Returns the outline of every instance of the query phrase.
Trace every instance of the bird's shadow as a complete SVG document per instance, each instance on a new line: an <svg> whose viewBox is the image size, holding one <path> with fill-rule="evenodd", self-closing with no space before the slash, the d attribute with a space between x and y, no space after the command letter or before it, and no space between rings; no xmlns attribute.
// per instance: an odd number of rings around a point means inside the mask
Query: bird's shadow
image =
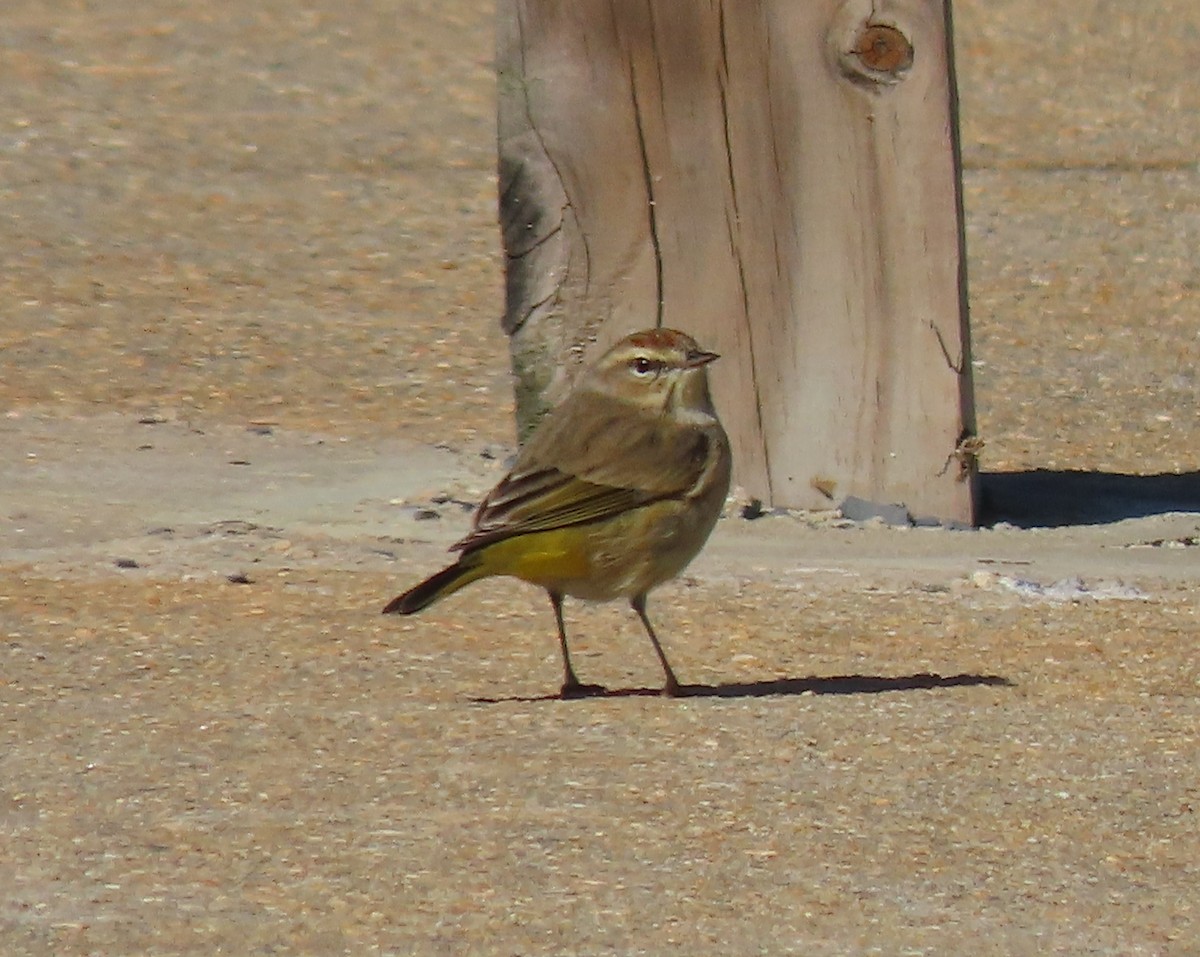
<svg viewBox="0 0 1200 957"><path fill-rule="evenodd" d="M1015 683L1003 676L967 673L945 676L930 672L896 676L861 675L809 676L750 682L735 682L712 685L700 684L682 685L676 697L732 699L808 695L861 695L980 686L1013 687ZM517 703L635 697L661 697L661 688L634 688L602 689L565 699L559 695L472 697L471 702L482 704Z"/></svg>

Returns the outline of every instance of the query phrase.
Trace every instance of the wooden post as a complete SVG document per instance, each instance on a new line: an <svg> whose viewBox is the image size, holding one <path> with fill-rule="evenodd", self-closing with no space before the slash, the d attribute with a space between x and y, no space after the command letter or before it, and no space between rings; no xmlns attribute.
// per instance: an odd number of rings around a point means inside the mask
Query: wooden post
<svg viewBox="0 0 1200 957"><path fill-rule="evenodd" d="M714 369L716 400L734 445L737 482L768 503L802 508L830 508L852 496L880 503L903 503L913 515L970 523L975 516L974 430L949 0L744 0L687 4L633 0L499 0L499 95L500 205L508 284L504 327L510 335L522 435L564 393L582 361L631 330L659 325L681 328L724 356Z"/></svg>

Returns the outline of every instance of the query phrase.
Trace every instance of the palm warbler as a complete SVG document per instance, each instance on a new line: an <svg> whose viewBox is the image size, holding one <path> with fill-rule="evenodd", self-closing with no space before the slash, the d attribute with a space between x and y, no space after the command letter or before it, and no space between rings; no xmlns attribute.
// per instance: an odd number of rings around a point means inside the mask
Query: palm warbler
<svg viewBox="0 0 1200 957"><path fill-rule="evenodd" d="M701 349L691 337L674 330L656 329L632 334L616 344L584 373L565 401L550 411L519 453L514 467L480 503L470 534L451 548L461 553L457 561L388 603L383 613L411 614L479 579L499 575L517 577L547 590L555 615L564 669L563 698L602 691L600 686L581 684L571 664L562 612L563 596L599 601L627 598L644 626L665 672L664 695L677 695L681 688L646 614L648 591L679 574L702 548L715 524L730 486L730 445L711 402L706 366L719 356Z"/></svg>

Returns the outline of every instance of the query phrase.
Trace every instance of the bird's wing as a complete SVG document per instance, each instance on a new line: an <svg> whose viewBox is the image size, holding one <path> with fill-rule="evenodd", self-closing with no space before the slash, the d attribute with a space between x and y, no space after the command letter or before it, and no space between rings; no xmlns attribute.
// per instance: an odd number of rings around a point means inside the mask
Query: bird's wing
<svg viewBox="0 0 1200 957"><path fill-rule="evenodd" d="M543 531L591 522L617 515L661 497L630 489L594 484L553 469L508 476L485 499L476 515L474 529L453 548L468 551L493 541L532 532Z"/></svg>
<svg viewBox="0 0 1200 957"><path fill-rule="evenodd" d="M686 494L701 477L712 450L709 436L701 429L667 429L659 416L631 414L628 407L597 393L590 396L587 417L572 413L572 397L550 413L521 452L514 467L481 504L471 533L453 547L466 552L502 538L602 520L653 502Z"/></svg>
<svg viewBox="0 0 1200 957"><path fill-rule="evenodd" d="M513 474L553 468L593 484L635 489L658 498L684 495L702 476L713 449L709 432L705 428L681 425L661 411L638 408L599 391L575 392L565 402L547 415L518 457ZM586 403L587 415L580 415L574 406Z"/></svg>

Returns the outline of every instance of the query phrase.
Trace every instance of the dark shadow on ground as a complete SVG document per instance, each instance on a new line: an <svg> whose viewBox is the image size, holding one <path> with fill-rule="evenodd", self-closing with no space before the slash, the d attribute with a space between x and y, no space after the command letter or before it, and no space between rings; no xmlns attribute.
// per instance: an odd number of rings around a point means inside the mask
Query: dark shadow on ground
<svg viewBox="0 0 1200 957"><path fill-rule="evenodd" d="M1141 475L1080 471L1033 470L1024 472L980 474L981 492L980 525L991 525L1002 522L1022 528L1055 527L1102 524L1172 512L1200 512L1200 472Z"/></svg>
<svg viewBox="0 0 1200 957"><path fill-rule="evenodd" d="M965 674L946 676L929 673L893 676L857 675L817 676L714 685L692 684L682 685L679 697L698 698L750 698L775 696L824 695L856 695L983 686L1013 687L1014 683L1005 677L993 675ZM661 695L661 688L601 689L582 698L656 697ZM511 696L471 698L473 702L487 704L562 700L557 693L533 697Z"/></svg>

